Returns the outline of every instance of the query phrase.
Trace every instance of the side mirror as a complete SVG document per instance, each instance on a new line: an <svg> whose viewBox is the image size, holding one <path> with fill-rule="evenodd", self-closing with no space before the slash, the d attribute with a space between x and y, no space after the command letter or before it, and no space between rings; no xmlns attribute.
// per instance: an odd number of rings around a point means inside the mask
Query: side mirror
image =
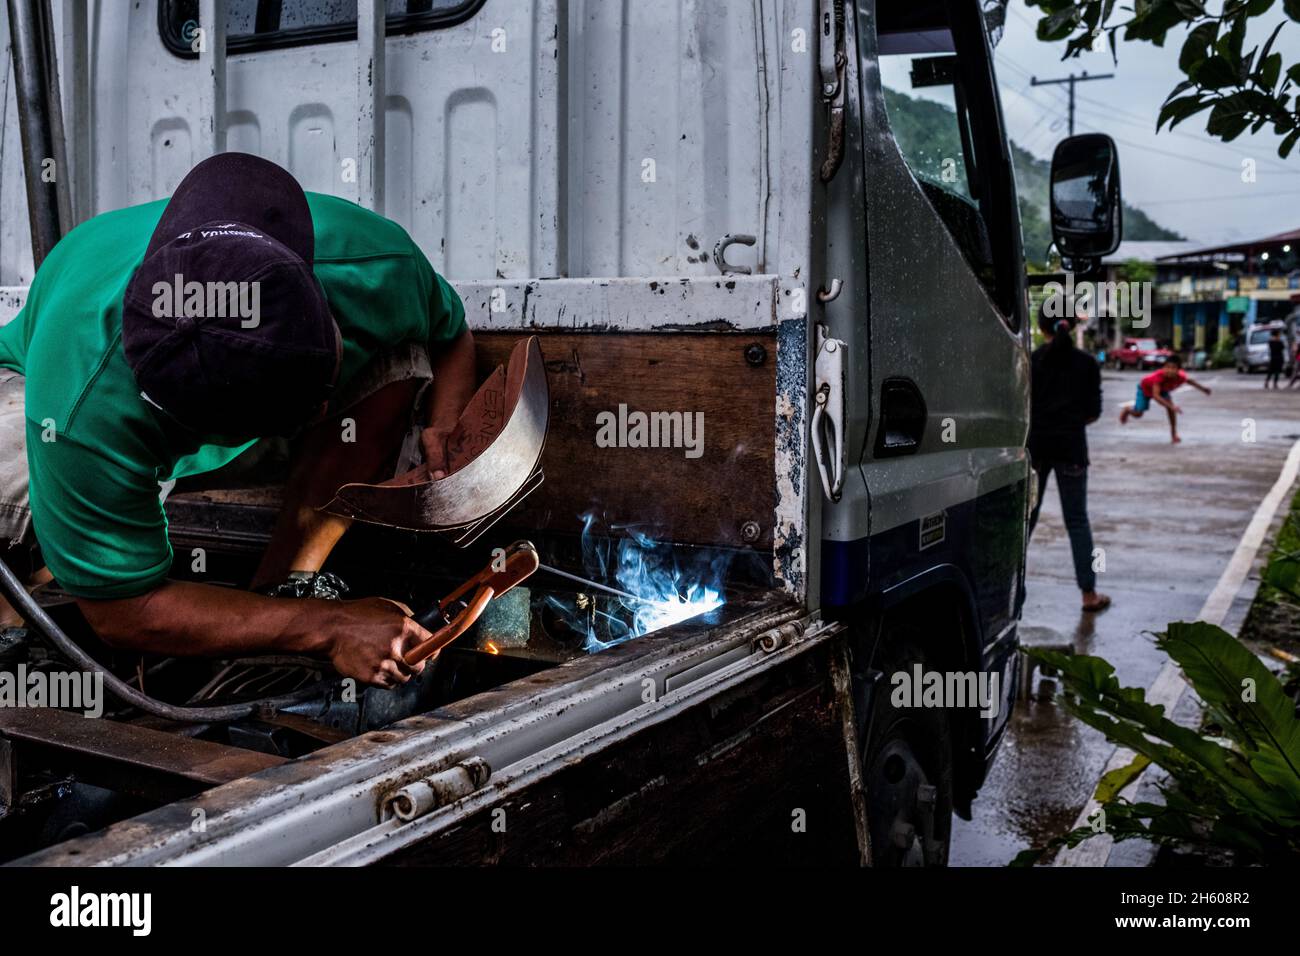
<svg viewBox="0 0 1300 956"><path fill-rule="evenodd" d="M1122 237L1122 210L1118 154L1114 141L1106 134L1088 133L1066 138L1057 145L1052 160L1050 186L1050 210L1052 231L1057 248L1075 271L1088 271L1096 260L1115 251Z"/></svg>

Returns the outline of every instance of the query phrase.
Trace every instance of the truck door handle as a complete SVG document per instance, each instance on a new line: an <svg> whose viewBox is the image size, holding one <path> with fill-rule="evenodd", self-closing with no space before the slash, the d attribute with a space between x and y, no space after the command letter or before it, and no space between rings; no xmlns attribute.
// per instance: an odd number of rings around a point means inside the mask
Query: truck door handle
<svg viewBox="0 0 1300 956"><path fill-rule="evenodd" d="M843 341L828 337L824 327L819 325L817 329L818 348L815 363L815 404L811 422L811 440L824 492L832 502L840 501L844 477L845 366L844 361L846 347Z"/></svg>
<svg viewBox="0 0 1300 956"><path fill-rule="evenodd" d="M882 383L880 410L880 420L875 447L875 458L882 458L914 454L920 447L927 419L927 411L924 399L918 387L911 380L902 378L890 378Z"/></svg>

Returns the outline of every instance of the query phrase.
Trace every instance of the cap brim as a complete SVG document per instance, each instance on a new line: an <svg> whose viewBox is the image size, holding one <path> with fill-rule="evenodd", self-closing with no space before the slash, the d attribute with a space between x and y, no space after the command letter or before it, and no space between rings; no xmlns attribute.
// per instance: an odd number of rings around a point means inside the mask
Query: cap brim
<svg viewBox="0 0 1300 956"><path fill-rule="evenodd" d="M290 173L271 161L249 154L229 152L219 154L202 161L188 173L173 193L149 242L146 258L178 236L202 225L225 219L250 226L263 231L299 256L310 266L314 263L314 231L305 193Z"/></svg>

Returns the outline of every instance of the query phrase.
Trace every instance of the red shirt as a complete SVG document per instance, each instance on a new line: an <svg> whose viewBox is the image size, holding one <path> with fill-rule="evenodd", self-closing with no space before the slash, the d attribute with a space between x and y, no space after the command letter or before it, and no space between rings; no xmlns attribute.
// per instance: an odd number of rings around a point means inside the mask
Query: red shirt
<svg viewBox="0 0 1300 956"><path fill-rule="evenodd" d="M1149 398L1155 395L1155 387L1158 383L1163 393L1167 393L1183 385L1187 379L1186 373L1179 368L1173 375L1169 375L1165 370L1161 369L1141 379L1141 387L1143 394Z"/></svg>

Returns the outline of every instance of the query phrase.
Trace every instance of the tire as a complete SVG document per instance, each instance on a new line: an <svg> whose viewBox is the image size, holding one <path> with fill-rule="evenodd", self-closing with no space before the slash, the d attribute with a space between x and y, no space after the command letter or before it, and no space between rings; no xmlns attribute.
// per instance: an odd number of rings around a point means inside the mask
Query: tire
<svg viewBox="0 0 1300 956"><path fill-rule="evenodd" d="M873 695L869 738L863 750L862 767L872 845L873 867L946 866L951 838L953 798L953 750L947 710L940 708L899 708L891 704L891 675L900 671L910 674L915 663L927 669L924 651L908 639L887 642L875 667L885 672Z"/></svg>

